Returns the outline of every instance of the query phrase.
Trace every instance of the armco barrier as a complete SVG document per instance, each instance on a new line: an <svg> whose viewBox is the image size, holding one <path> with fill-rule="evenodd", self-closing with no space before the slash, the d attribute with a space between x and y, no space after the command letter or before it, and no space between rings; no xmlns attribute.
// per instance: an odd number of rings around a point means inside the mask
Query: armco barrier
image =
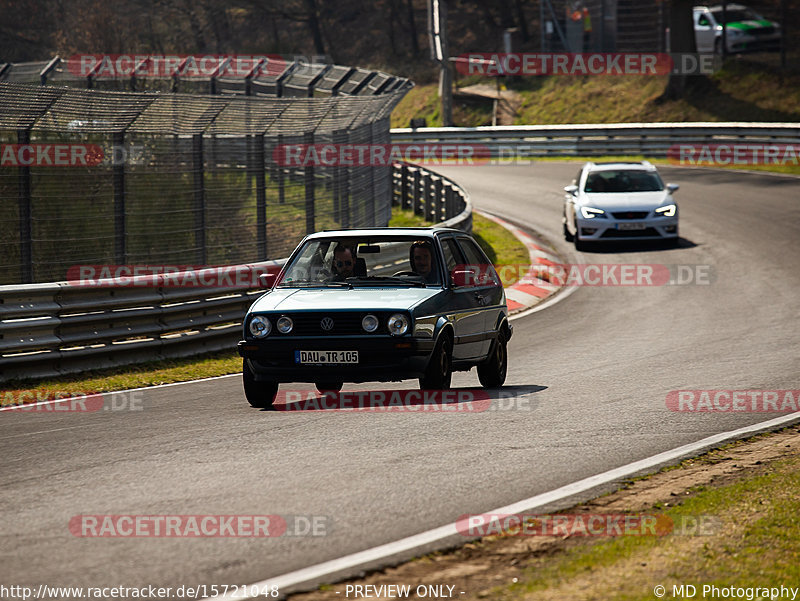
<svg viewBox="0 0 800 601"><path fill-rule="evenodd" d="M681 144L787 144L800 142L800 124L788 123L655 123L510 126L462 128L456 127L443 128L391 129L392 143L446 142L481 145L490 148L492 158L511 160L515 157L577 156L584 157L611 155L641 155L654 158L666 158L670 147Z"/></svg>
<svg viewBox="0 0 800 601"><path fill-rule="evenodd" d="M147 286L86 286L68 282L0 286L0 382L25 378L49 377L139 362L187 356L224 349L233 349L240 336L242 319L248 307L263 290L246 283L221 287L166 287L157 285L161 276L147 276L141 279ZM393 165L393 204L414 208L434 223L471 231L471 206L465 191L449 180L416 165ZM262 272L282 266L286 259L232 266L230 270Z"/></svg>

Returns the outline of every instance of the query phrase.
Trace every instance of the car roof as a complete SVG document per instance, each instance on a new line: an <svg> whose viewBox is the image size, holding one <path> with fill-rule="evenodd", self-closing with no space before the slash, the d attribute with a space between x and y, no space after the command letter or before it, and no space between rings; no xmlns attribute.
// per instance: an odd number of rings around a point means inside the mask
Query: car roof
<svg viewBox="0 0 800 601"><path fill-rule="evenodd" d="M704 6L697 6L693 9L705 9L710 11L717 12L722 10L722 5L717 3L716 5ZM727 10L742 10L750 8L750 7L738 3L732 4L728 3L726 7Z"/></svg>
<svg viewBox="0 0 800 601"><path fill-rule="evenodd" d="M629 162L620 161L620 162L587 162L584 168L590 171L629 170L656 171L656 167L647 161Z"/></svg>
<svg viewBox="0 0 800 601"><path fill-rule="evenodd" d="M372 228L355 228L347 229L325 230L308 235L306 239L311 239L335 237L369 237L379 235L385 235L426 238L445 233L454 233L463 234L467 233L453 228L437 227L376 227Z"/></svg>

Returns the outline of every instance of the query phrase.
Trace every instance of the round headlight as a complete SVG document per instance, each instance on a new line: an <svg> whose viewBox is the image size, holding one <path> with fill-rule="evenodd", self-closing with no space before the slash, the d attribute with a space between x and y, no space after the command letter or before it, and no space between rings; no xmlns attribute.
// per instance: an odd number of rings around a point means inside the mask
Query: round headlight
<svg viewBox="0 0 800 601"><path fill-rule="evenodd" d="M281 316L277 321L277 328L279 332L283 334L287 334L291 332L293 328L293 323L292 319L286 316Z"/></svg>
<svg viewBox="0 0 800 601"><path fill-rule="evenodd" d="M362 319L362 328L367 332L371 333L376 331L379 325L379 321L377 317L373 315L369 314Z"/></svg>
<svg viewBox="0 0 800 601"><path fill-rule="evenodd" d="M255 315L250 321L249 326L249 330L252 336L256 338L264 338L270 334L272 327L271 322L265 316Z"/></svg>
<svg viewBox="0 0 800 601"><path fill-rule="evenodd" d="M409 323L407 318L401 314L394 314L389 319L387 324L390 332L392 335L399 336L404 334L408 331Z"/></svg>

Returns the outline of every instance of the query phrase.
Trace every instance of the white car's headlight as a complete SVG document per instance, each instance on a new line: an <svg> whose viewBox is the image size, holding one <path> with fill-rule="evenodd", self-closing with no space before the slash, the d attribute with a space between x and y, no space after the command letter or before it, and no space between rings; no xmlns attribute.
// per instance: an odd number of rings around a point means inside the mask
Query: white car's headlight
<svg viewBox="0 0 800 601"><path fill-rule="evenodd" d="M675 215L677 210L677 205L673 204L660 207L655 210L656 215L660 216L671 217Z"/></svg>
<svg viewBox="0 0 800 601"><path fill-rule="evenodd" d="M597 217L602 218L606 218L605 211L592 207L582 206L580 209L582 217L586 219L591 219Z"/></svg>
<svg viewBox="0 0 800 601"><path fill-rule="evenodd" d="M365 316L362 320L362 327L366 332L371 333L376 331L379 325L379 319L374 315L369 314Z"/></svg>
<svg viewBox="0 0 800 601"><path fill-rule="evenodd" d="M409 328L409 322L406 316L399 314L393 314L388 320L388 328L391 334L395 336L399 336L405 334Z"/></svg>
<svg viewBox="0 0 800 601"><path fill-rule="evenodd" d="M272 327L271 322L265 316L256 315L250 320L248 328L252 336L256 338L264 338L270 334Z"/></svg>
<svg viewBox="0 0 800 601"><path fill-rule="evenodd" d="M277 321L277 328L279 332L283 334L287 334L291 332L293 328L293 322L291 318L287 316L281 316Z"/></svg>

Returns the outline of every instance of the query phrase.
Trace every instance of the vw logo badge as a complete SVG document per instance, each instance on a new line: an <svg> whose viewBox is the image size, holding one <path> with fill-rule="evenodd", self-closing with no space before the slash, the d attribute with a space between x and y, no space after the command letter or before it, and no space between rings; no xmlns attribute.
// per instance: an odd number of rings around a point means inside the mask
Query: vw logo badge
<svg viewBox="0 0 800 601"><path fill-rule="evenodd" d="M334 328L334 323L333 319L329 317L326 317L321 320L320 324L321 328L325 331L330 331Z"/></svg>

